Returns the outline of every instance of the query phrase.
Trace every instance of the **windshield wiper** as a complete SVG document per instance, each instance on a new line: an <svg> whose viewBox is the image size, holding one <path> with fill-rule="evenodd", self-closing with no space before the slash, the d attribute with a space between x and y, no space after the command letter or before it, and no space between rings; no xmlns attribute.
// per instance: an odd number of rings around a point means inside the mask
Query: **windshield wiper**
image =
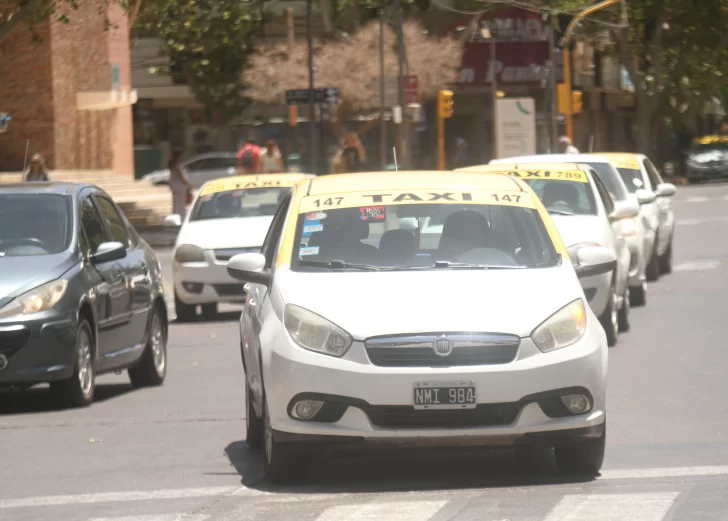
<svg viewBox="0 0 728 521"><path fill-rule="evenodd" d="M547 210L550 214L554 214L567 216L571 216L576 215L572 212L570 212L558 210L547 209Z"/></svg>
<svg viewBox="0 0 728 521"><path fill-rule="evenodd" d="M482 264L461 263L446 261L436 261L434 265L427 268L448 269L456 268L465 269L525 269L528 267L524 265L504 265Z"/></svg>
<svg viewBox="0 0 728 521"><path fill-rule="evenodd" d="M330 269L352 269L366 271L379 271L381 268L377 266L365 264L349 263L339 259L328 262L314 261L307 261L303 260L298 263L301 266L307 266L320 267Z"/></svg>

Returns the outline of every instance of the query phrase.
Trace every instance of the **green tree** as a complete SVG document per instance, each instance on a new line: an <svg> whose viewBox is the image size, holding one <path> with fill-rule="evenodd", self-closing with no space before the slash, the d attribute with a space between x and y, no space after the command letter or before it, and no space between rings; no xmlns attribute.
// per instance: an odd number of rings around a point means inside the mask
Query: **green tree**
<svg viewBox="0 0 728 521"><path fill-rule="evenodd" d="M143 4L137 25L147 33L158 37L162 42L164 54L170 58L171 70L159 70L155 72L180 75L186 81L195 97L208 109L216 132L216 146L221 149L227 148L224 129L229 121L241 113L251 102L245 95L246 86L242 80L242 74L246 67L257 37L266 19L260 0L149 0Z"/></svg>

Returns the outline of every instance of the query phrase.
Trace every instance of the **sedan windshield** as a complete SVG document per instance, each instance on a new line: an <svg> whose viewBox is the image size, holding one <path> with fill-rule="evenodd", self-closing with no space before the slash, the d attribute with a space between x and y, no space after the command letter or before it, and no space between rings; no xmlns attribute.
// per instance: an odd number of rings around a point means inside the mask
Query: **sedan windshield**
<svg viewBox="0 0 728 521"><path fill-rule="evenodd" d="M68 196L57 194L7 194L0 194L0 257L46 255L59 253L68 248L71 240L72 220L70 200Z"/></svg>
<svg viewBox="0 0 728 521"><path fill-rule="evenodd" d="M619 173L626 186L627 190L631 193L635 193L639 189L644 189L644 183L642 178L642 174L640 170L628 168L618 168Z"/></svg>
<svg viewBox="0 0 728 521"><path fill-rule="evenodd" d="M628 192L624 185L616 168L610 163L588 163L596 172L602 182L606 187L612 197L616 201L623 201L628 199Z"/></svg>
<svg viewBox="0 0 728 521"><path fill-rule="evenodd" d="M316 211L309 196L303 200L297 224L296 241L291 266L294 271L321 270L347 270L366 271L422 269L513 269L554 266L558 261L558 255L538 211L532 207L529 196L520 192L500 194L487 191L475 191L467 194L447 194L452 202L419 204L412 201L426 201L434 195L430 192L394 195L389 197L413 196L403 204L391 203L368 205L364 195L355 194L321 199L340 205ZM505 198L498 204L488 204L487 195Z"/></svg>
<svg viewBox="0 0 728 521"><path fill-rule="evenodd" d="M262 188L252 188L215 192L200 196L191 212L190 221L195 221L213 219L240 218L249 217L270 216L274 215L279 203L286 195L290 191L290 187L266 187Z"/></svg>

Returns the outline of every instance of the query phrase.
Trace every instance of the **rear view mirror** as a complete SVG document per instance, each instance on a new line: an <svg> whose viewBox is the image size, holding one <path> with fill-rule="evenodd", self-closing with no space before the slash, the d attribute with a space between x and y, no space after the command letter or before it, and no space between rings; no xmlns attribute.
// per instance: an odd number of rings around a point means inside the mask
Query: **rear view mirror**
<svg viewBox="0 0 728 521"><path fill-rule="evenodd" d="M121 242L104 242L97 248L96 252L92 253L90 257L90 261L95 264L99 264L121 259L126 257L126 248Z"/></svg>
<svg viewBox="0 0 728 521"><path fill-rule="evenodd" d="M676 186L671 183L663 183L657 186L657 196L662 197L673 197L676 193Z"/></svg>
<svg viewBox="0 0 728 521"><path fill-rule="evenodd" d="M624 201L615 201L613 212L609 215L610 220L614 221L624 219L628 219L636 217L639 213L639 206L636 197L630 198Z"/></svg>
<svg viewBox="0 0 728 521"><path fill-rule="evenodd" d="M176 214L172 214L165 217L164 221L164 225L167 227L180 227L182 224L182 220L180 215Z"/></svg>
<svg viewBox="0 0 728 521"><path fill-rule="evenodd" d="M638 189L635 193L639 204L642 205L649 204L655 201L657 197L657 194L649 190L645 189Z"/></svg>
<svg viewBox="0 0 728 521"><path fill-rule="evenodd" d="M616 254L610 250L600 246L584 246L576 251L574 268L579 278L586 278L611 272L616 268L617 262Z"/></svg>
<svg viewBox="0 0 728 521"><path fill-rule="evenodd" d="M266 285L270 284L271 276L271 272L265 269L266 260L264 255L260 253L243 253L232 257L228 263L227 270L230 276L241 281Z"/></svg>

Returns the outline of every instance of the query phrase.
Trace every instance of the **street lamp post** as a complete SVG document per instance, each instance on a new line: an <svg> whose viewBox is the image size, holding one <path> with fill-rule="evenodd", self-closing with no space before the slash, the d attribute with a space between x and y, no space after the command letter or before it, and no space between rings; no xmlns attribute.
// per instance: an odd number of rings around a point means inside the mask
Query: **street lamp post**
<svg viewBox="0 0 728 521"><path fill-rule="evenodd" d="M313 53L313 17L312 0L307 0L307 23L308 55L309 81L309 149L311 168L312 172L318 172L317 168L316 153L316 126L314 82Z"/></svg>

